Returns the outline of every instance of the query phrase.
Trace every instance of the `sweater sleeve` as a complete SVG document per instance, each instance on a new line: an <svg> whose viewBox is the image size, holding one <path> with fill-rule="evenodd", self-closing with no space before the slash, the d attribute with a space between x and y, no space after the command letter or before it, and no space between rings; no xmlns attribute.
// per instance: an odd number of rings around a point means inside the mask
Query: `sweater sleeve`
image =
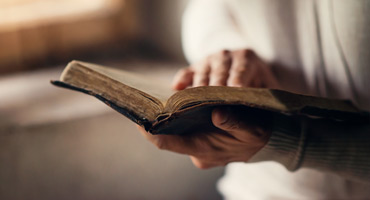
<svg viewBox="0 0 370 200"><path fill-rule="evenodd" d="M253 157L249 162L267 161L272 160L280 163L285 166L288 170L293 171L303 168L311 168L337 174L348 179L370 182L370 121L354 123L352 122L341 122L322 119L313 119L309 118L299 119L294 119L290 117L280 115L275 117L272 136L266 146Z"/></svg>
<svg viewBox="0 0 370 200"><path fill-rule="evenodd" d="M247 47L246 39L244 38L237 27L237 24L232 14L231 8L228 4L228 1L222 0L191 0L189 3L184 13L182 21L182 40L184 52L187 59L190 63L196 62L211 54L224 49L234 50Z"/></svg>

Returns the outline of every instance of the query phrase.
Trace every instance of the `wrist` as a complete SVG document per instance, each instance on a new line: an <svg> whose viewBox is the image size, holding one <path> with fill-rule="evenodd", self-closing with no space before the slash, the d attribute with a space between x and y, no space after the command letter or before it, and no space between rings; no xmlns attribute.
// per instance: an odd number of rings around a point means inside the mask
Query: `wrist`
<svg viewBox="0 0 370 200"><path fill-rule="evenodd" d="M290 170L296 170L299 166L299 158L301 157L303 144L300 143L306 140L304 140L305 135L301 133L302 131L301 120L294 117L281 114L275 114L273 117L273 121L271 129L271 134L267 142L248 162L274 161L278 162L282 164Z"/></svg>

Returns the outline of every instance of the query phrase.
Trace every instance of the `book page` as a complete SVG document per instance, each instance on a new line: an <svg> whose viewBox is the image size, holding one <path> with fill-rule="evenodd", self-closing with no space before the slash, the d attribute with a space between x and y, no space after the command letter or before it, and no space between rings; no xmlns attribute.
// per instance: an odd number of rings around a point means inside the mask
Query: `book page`
<svg viewBox="0 0 370 200"><path fill-rule="evenodd" d="M172 90L169 84L157 79L134 73L132 73L117 69L105 67L99 65L77 61L72 61L78 63L102 74L122 83L128 86L142 91L156 98L161 101L164 106L167 101L176 91Z"/></svg>

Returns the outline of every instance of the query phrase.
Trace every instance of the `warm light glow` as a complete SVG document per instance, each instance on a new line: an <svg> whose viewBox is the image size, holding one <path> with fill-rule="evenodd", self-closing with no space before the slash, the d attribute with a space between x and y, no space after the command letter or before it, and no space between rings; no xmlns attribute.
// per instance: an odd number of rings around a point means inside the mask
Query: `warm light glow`
<svg viewBox="0 0 370 200"><path fill-rule="evenodd" d="M31 26L35 24L48 24L54 21L64 21L72 18L89 15L90 14L95 14L99 13L99 15L111 12L118 7L117 4L122 3L122 0L49 0L0 0L0 29L12 29L27 26ZM100 12L106 8L108 12Z"/></svg>

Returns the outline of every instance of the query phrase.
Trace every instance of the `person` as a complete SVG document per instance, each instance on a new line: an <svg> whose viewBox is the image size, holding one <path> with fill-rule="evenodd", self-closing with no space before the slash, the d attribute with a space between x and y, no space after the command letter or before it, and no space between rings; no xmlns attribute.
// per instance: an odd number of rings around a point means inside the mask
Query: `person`
<svg viewBox="0 0 370 200"><path fill-rule="evenodd" d="M189 3L183 18L183 43L185 54L191 65L179 71L175 77L173 87L178 90L205 85L221 85L239 87L257 87L278 88L293 92L332 98L351 99L361 110L370 111L370 12L370 2L366 0L351 1L343 0L310 0L304 1L282 0L194 0ZM215 108L210 116L214 125L224 132L193 134L189 136L167 135L152 135L142 130L143 135L159 148L189 155L195 166L205 169L211 167L227 165L225 175L218 183L218 188L226 199L368 199L370 195L370 124L368 120L350 123L306 117L295 118L287 116L276 116L256 117L238 113L232 108Z"/></svg>

